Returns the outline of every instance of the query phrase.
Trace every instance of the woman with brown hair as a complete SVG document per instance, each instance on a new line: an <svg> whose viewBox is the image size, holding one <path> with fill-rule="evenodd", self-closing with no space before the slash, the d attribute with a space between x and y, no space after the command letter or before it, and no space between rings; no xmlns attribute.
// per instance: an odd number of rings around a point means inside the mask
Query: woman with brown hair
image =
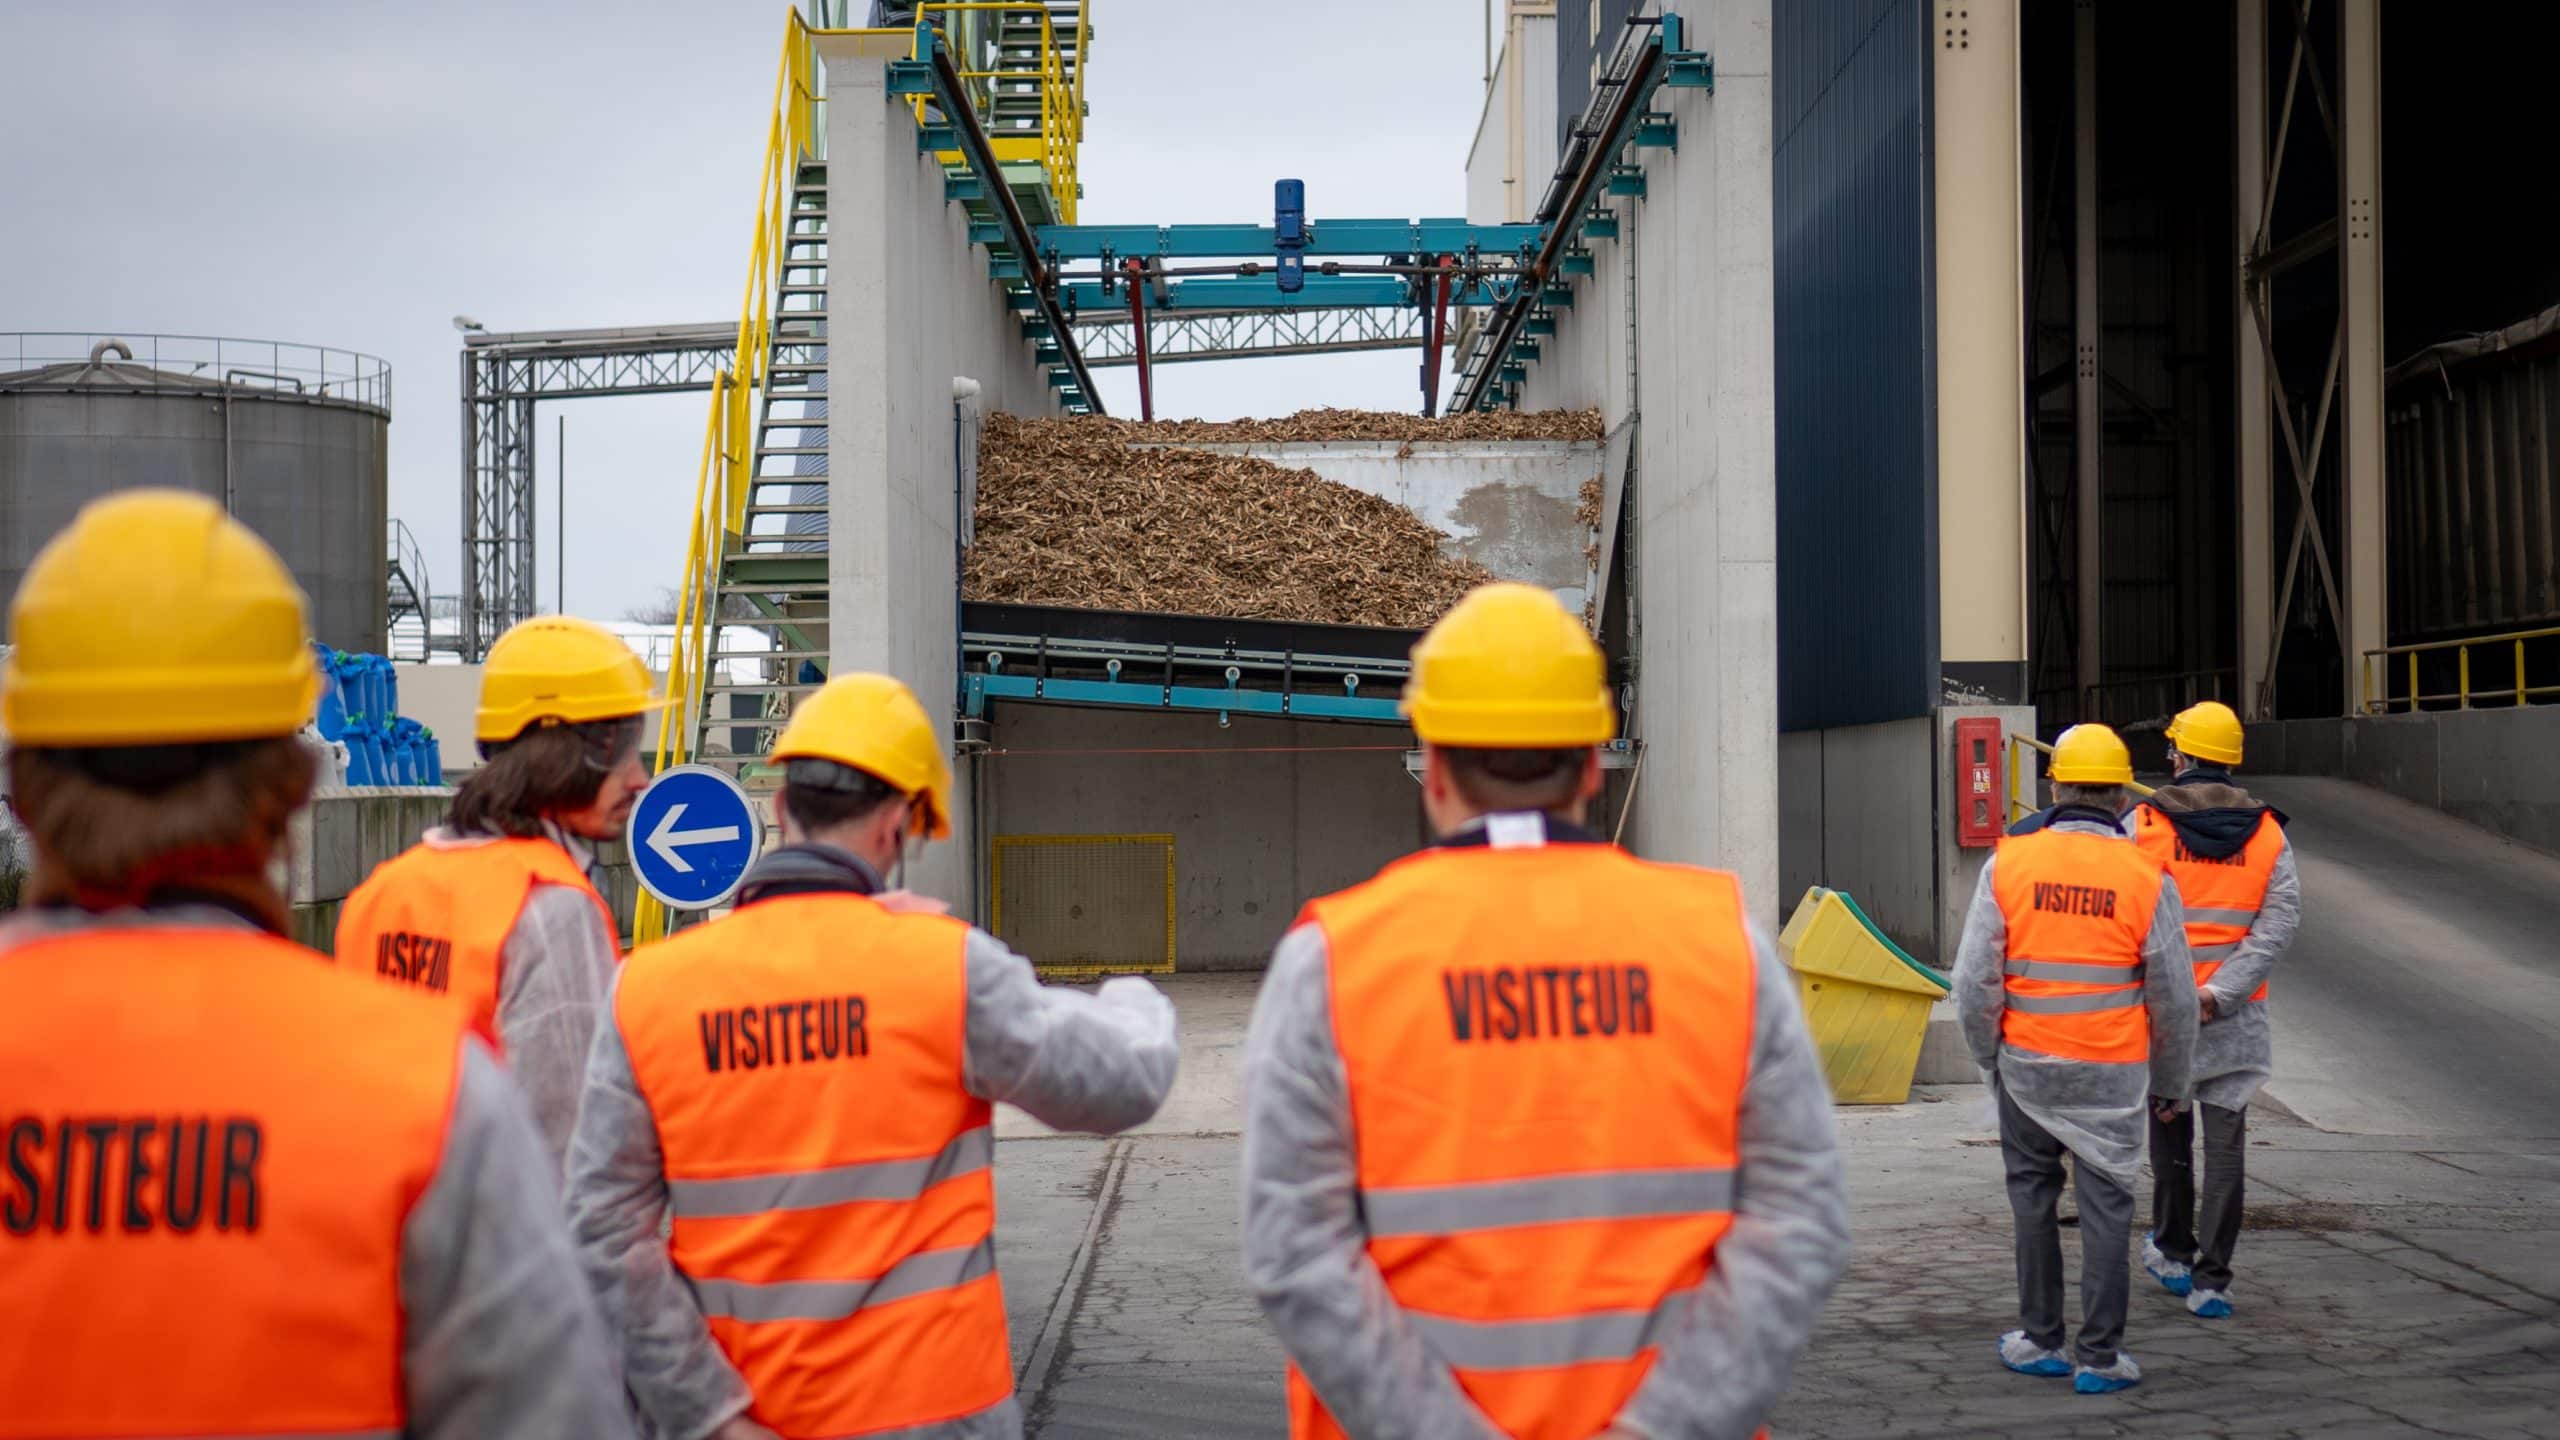
<svg viewBox="0 0 2560 1440"><path fill-rule="evenodd" d="M613 913L594 881L595 842L619 837L648 776L639 755L643 715L659 708L642 661L620 639L589 620L547 615L512 626L488 652L475 728L484 766L463 782L445 825L373 873L345 902L334 945L340 964L461 999L476 1024L499 1045L544 1134L555 1183L562 1176L590 1042L611 990L620 944Z"/></svg>
<svg viewBox="0 0 2560 1440"><path fill-rule="evenodd" d="M311 793L314 766L296 739L318 696L302 595L270 548L202 496L144 489L96 502L36 557L11 607L13 650L0 686L10 797L34 853L27 907L0 927L0 1314L31 1318L0 1354L0 1428L31 1434L533 1437L629 1434L621 1395L540 1166L540 1142L514 1090L457 1008L345 977L283 937L288 908L273 879L291 817Z"/></svg>

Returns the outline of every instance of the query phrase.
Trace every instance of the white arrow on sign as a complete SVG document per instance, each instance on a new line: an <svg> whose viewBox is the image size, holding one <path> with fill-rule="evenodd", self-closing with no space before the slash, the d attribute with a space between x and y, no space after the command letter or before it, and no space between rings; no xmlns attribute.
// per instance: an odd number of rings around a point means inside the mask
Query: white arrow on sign
<svg viewBox="0 0 2560 1440"><path fill-rule="evenodd" d="M699 844L739 840L742 832L738 825L730 825L684 830L674 828L689 805L684 801L672 805L644 842L678 874L691 874L695 868L677 852L679 848Z"/></svg>

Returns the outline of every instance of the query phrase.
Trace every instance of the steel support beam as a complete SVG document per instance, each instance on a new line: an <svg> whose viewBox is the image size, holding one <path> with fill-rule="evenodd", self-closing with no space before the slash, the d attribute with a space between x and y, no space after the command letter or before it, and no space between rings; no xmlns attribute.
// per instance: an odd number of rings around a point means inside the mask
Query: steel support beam
<svg viewBox="0 0 2560 1440"><path fill-rule="evenodd" d="M469 334L461 354L462 561L459 637L463 658L476 661L506 628L537 613L535 457L536 401L704 391L731 368L738 339L734 323Z"/></svg>
<svg viewBox="0 0 2560 1440"><path fill-rule="evenodd" d="M2387 584L2382 245L2380 178L2381 126L2379 0L2344 0L2341 23L2339 106L2342 215L2341 310L2344 329L2342 543L2347 613L2342 635L2342 714L2358 714L2362 701L2360 678L2364 654L2387 645Z"/></svg>
<svg viewBox="0 0 2560 1440"><path fill-rule="evenodd" d="M1156 315L1149 316L1149 362L1154 365L1193 361L1409 349L1422 344L1423 314L1414 308L1350 307L1343 308ZM1126 366L1133 361L1131 328L1124 317L1081 313L1074 323L1076 339L1090 367Z"/></svg>
<svg viewBox="0 0 2560 1440"><path fill-rule="evenodd" d="M2240 700L2245 719L2270 719L2270 698L2258 681L2269 669L2273 599L2273 455L2269 421L2269 366L2250 319L2242 318L2234 328L2235 376L2239 398L2235 411L2237 506L2237 647ZM2248 260L2257 231L2268 166L2266 64L2267 0L2234 0L2235 50L2234 222L2235 226L2234 315L2244 317L2252 313Z"/></svg>
<svg viewBox="0 0 2560 1440"><path fill-rule="evenodd" d="M1537 224L1476 224L1453 218L1421 219L1339 219L1310 223L1305 255L1334 257L1441 254L1465 255L1471 249L1487 258L1531 255L1544 239L1547 227ZM1246 258L1276 253L1274 227L1248 224L1179 224L1166 226L1131 225L1043 226L1036 231L1041 250L1063 260L1149 258Z"/></svg>
<svg viewBox="0 0 2560 1440"><path fill-rule="evenodd" d="M2099 273L2101 246L2098 180L2097 20L2095 0L2076 0L2074 22L2074 216L2075 476L2077 627L2075 677L2083 703L2104 678L2102 647L2104 485L2103 452L2102 316Z"/></svg>
<svg viewBox="0 0 2560 1440"><path fill-rule="evenodd" d="M1149 311L1319 310L1358 307L1394 307L1415 305L1413 284L1401 275L1307 275L1297 292L1281 292L1276 275L1265 273L1257 276L1176 278L1163 286L1163 296L1149 295ZM1077 279L1062 284L1067 310L1079 318L1090 311L1125 316L1126 298L1117 285L1107 294L1098 280ZM1493 303L1511 293L1508 286L1480 283L1452 291L1451 304L1477 306Z"/></svg>

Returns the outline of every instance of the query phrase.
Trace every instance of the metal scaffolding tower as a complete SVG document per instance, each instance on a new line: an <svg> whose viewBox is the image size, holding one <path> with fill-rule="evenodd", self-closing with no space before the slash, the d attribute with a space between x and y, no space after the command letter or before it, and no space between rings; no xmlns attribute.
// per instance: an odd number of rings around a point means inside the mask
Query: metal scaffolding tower
<svg viewBox="0 0 2560 1440"><path fill-rule="evenodd" d="M461 355L462 525L461 649L464 660L478 660L504 629L536 613L535 409L539 400L703 391L730 368L738 341L735 323L467 334Z"/></svg>

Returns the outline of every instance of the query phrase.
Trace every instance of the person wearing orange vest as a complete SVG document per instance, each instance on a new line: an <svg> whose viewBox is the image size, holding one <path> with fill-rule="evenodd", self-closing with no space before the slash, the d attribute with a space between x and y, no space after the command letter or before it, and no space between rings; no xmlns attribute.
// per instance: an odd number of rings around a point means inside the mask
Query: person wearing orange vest
<svg viewBox="0 0 2560 1440"><path fill-rule="evenodd" d="M2122 820L2133 780L2129 750L2103 725L2080 724L2058 737L2049 767L2055 805L2003 839L1982 870L1962 931L1951 989L1964 1039L1995 1098L2016 1241L2021 1328L2000 1336L1996 1349L2007 1368L2031 1376L2070 1377L2080 1393L2110 1393L2140 1382L2140 1365L2120 1347L2127 1315L2134 1185L2142 1162L2146 1112L2183 1111L2189 1102L2198 1013L2177 884L2157 860L2129 840ZM2064 1275L2057 1212L2069 1155L2082 1239L2082 1321L2069 1353L2064 1352Z"/></svg>
<svg viewBox="0 0 2560 1440"><path fill-rule="evenodd" d="M33 559L10 609L12 651L0 680L9 798L34 848L26 905L0 923L0 1317L0 1437L415 1437L419 1440L541 1440L631 1433L601 1326L585 1293L524 1104L456 1006L349 976L285 938L290 912L270 875L316 772L298 737L319 696L302 594L272 549L204 496L142 488L92 503Z"/></svg>
<svg viewBox="0 0 2560 1440"><path fill-rule="evenodd" d="M1768 1418L1848 1257L1847 1205L1828 1092L1789 980L1730 873L1637 860L1583 826L1614 724L1599 647L1549 590L1496 583L1472 591L1416 645L1402 709L1424 747L1423 804L1438 843L1351 889L1313 901L1279 943L1256 1001L1244 1061L1243 1247L1247 1278L1291 1359L1286 1392L1292 1437L1696 1437L1748 1435Z"/></svg>
<svg viewBox="0 0 2560 1440"><path fill-rule="evenodd" d="M621 952L615 917L593 878L596 842L619 837L648 776L640 754L643 716L661 707L643 663L622 640L592 621L544 615L514 625L491 646L474 727L484 765L462 781L446 824L373 872L344 902L334 941L338 963L407 987L455 996L498 1046L543 1131L555 1182L563 1175L587 1058Z"/></svg>
<svg viewBox="0 0 2560 1440"><path fill-rule="evenodd" d="M593 1053L572 1159L569 1204L587 1274L622 1345L627 1381L653 1432L677 1440L895 1436L897 1440L1011 1440L1022 1433L994 1246L992 1103L1005 1100L1055 1128L1111 1134L1147 1120L1168 1095L1179 1055L1172 1004L1146 979L1116 977L1094 994L1039 985L1030 963L984 932L882 882L912 840L948 837L951 779L937 727L906 686L884 674L838 676L802 702L771 755L783 771L774 814L783 844L750 867L733 913L636 952L624 967Z"/></svg>
<svg viewBox="0 0 2560 1440"><path fill-rule="evenodd" d="M2246 1109L2272 1072L2272 1036L2267 1010L2268 977L2295 937L2301 914L2300 883L2282 812L2255 800L2231 778L2244 753L2244 730L2235 712L2217 702L2205 702L2176 715L2168 729L2173 777L2133 812L2134 839L2177 878L2195 971L2201 1021L2194 1072L2205 1159L2201 1213L2195 1169L2196 1115L2155 1115L2150 1132L2156 1234L2144 1237L2143 1260L2146 1271L2202 1319L2230 1316L2231 1261L2244 1214Z"/></svg>

